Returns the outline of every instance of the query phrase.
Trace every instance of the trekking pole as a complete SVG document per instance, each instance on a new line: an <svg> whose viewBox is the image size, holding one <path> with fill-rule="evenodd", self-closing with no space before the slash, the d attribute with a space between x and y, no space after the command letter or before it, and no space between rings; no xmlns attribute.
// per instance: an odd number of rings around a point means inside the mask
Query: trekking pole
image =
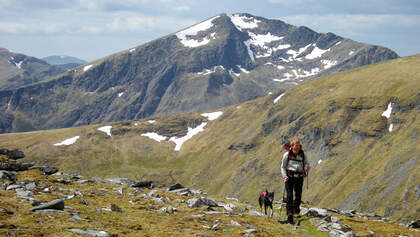
<svg viewBox="0 0 420 237"><path fill-rule="evenodd" d="M286 188L286 184L284 184L284 189L281 203L280 214L279 213L281 219L281 214L282 210L285 197L284 198Z"/></svg>
<svg viewBox="0 0 420 237"><path fill-rule="evenodd" d="M306 176L307 180L307 190L309 190L308 186L309 186L308 182L309 184L309 172L307 172L307 178Z"/></svg>

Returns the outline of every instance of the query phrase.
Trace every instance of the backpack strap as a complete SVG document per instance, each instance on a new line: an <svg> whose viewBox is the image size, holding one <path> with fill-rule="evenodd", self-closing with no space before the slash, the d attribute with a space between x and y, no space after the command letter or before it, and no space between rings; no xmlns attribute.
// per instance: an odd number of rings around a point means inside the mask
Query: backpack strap
<svg viewBox="0 0 420 237"><path fill-rule="evenodd" d="M287 170L287 168L289 161L291 158L292 147L291 146L287 146L288 150L288 157L286 165L286 169L289 176L291 173L291 171L289 170ZM301 149L299 153L297 155L301 154L302 158L303 158L301 162L302 162L302 166L304 171L304 176L306 176L305 167L304 161L305 159L305 155L303 150ZM286 146L285 147L286 149Z"/></svg>

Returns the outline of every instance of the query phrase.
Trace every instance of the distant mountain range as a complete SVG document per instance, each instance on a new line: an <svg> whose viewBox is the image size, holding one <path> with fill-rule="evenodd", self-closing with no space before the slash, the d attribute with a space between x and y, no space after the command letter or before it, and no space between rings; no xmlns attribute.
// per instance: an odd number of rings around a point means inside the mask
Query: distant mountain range
<svg viewBox="0 0 420 237"><path fill-rule="evenodd" d="M14 89L23 86L32 84L44 80L48 79L63 73L67 71L66 68L59 66L53 66L40 59L22 54L12 52L4 48L0 48L0 90Z"/></svg>
<svg viewBox="0 0 420 237"><path fill-rule="evenodd" d="M40 59L22 54L12 52L4 48L0 48L0 90L14 89L20 87L25 86L45 80L50 79L82 64L87 62L73 57L65 56L52 56Z"/></svg>
<svg viewBox="0 0 420 237"><path fill-rule="evenodd" d="M305 27L298 27L287 24L282 21L267 19L246 14L220 14L198 24L139 46L100 59L62 74L51 80L17 89L0 91L0 110L6 111L0 117L0 132L13 132L76 126L113 121L117 121L186 112L207 110L219 108L253 99L291 87L313 78L374 63L396 58L397 54L387 48L365 44L338 36L332 33L322 34Z"/></svg>
<svg viewBox="0 0 420 237"><path fill-rule="evenodd" d="M56 65L73 64L77 64L81 65L87 63L87 61L77 58L69 56L61 55L57 55L53 56L50 56L42 58L40 58L48 63L48 64L52 65Z"/></svg>

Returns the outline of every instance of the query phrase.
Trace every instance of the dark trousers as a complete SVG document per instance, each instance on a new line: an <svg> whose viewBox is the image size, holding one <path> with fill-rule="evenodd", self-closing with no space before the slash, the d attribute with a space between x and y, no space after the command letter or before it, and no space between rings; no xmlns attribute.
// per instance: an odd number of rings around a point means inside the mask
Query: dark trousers
<svg viewBox="0 0 420 237"><path fill-rule="evenodd" d="M298 214L300 213L300 208L302 192L303 182L304 177L290 177L286 183L287 200L286 198L287 203L286 205L287 215ZM295 195L293 199L293 191Z"/></svg>

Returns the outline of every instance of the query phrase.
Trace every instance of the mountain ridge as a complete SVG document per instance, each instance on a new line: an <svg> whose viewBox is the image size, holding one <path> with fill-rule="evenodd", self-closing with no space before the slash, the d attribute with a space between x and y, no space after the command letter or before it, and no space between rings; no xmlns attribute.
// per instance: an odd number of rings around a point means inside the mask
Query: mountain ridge
<svg viewBox="0 0 420 237"><path fill-rule="evenodd" d="M319 34L306 27L295 27L278 20L271 20L246 14L231 15L221 14L180 31L92 62L65 73L56 78L56 82L45 82L49 85L55 84L48 92L48 101L38 94L47 94L42 83L18 90L0 93L0 100L4 103L2 109L9 111L1 118L0 133L75 126L187 112L211 110L257 98L279 90L291 87L322 74L334 73L338 71L398 57L393 51L379 46L370 46L331 34ZM34 111L24 104L32 104L40 111ZM10 108L4 105L11 101ZM75 94L78 100L70 97ZM55 115L48 114L56 110ZM70 84L59 84L64 81Z"/></svg>

